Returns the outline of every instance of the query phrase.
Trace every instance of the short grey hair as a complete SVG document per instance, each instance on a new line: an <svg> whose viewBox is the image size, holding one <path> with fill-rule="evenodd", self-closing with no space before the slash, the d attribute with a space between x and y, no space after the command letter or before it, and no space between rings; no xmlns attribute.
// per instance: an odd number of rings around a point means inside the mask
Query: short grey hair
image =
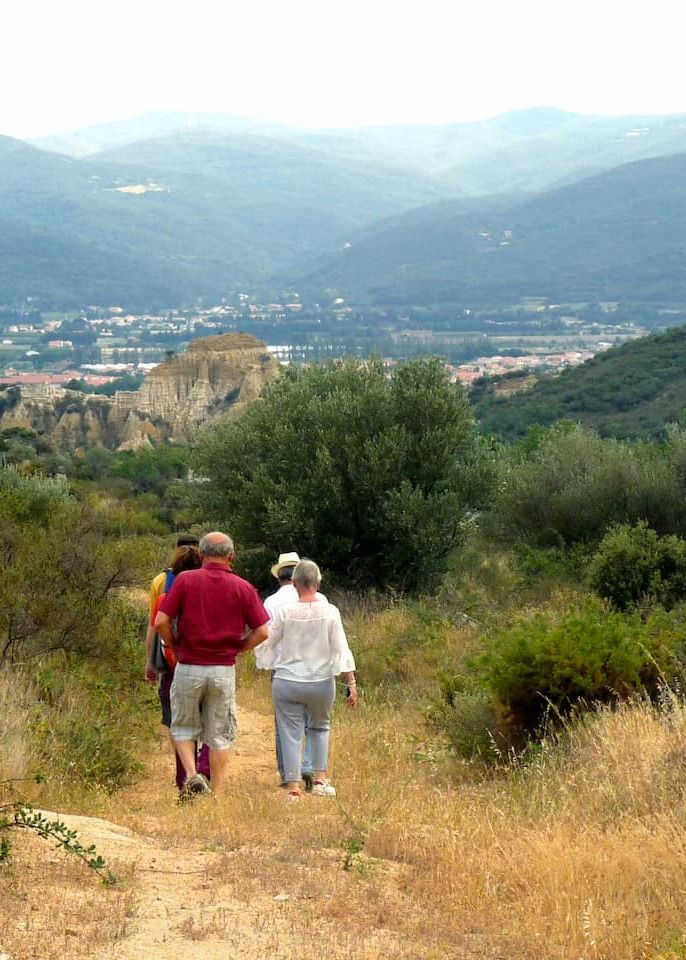
<svg viewBox="0 0 686 960"><path fill-rule="evenodd" d="M319 567L314 561L307 559L302 559L296 566L293 575L292 580L295 585L308 589L315 589L321 584L321 572Z"/></svg>
<svg viewBox="0 0 686 960"><path fill-rule="evenodd" d="M200 539L199 546L200 552L204 555L210 557L219 557L224 558L234 555L234 543L230 536L220 532L214 531L205 535Z"/></svg>

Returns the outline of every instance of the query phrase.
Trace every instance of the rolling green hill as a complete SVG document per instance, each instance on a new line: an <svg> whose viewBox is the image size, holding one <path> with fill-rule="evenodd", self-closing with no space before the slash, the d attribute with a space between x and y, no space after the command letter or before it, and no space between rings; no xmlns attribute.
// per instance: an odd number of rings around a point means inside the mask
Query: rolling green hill
<svg viewBox="0 0 686 960"><path fill-rule="evenodd" d="M683 422L686 415L686 325L608 350L579 367L567 370L558 376L545 376L530 390L498 397L499 380L479 381L470 395L481 430L511 440L521 437L534 425L547 426L566 418L597 429L604 436L661 438L668 423Z"/></svg>
<svg viewBox="0 0 686 960"><path fill-rule="evenodd" d="M222 115L156 114L40 142L72 151L69 157L0 136L0 219L7 258L1 272L0 302L10 304L30 296L42 307L78 307L87 302L116 302L133 309L159 308L202 299L209 302L246 288L269 299L295 287L320 302L339 296L360 305L430 306L446 304L498 309L532 296L559 303L618 300L654 305L686 303L684 153L619 165L625 159L686 149L686 116L594 118L538 108L475 123L440 126L304 131ZM537 194L530 192L553 182L566 183ZM580 180L587 172L610 167L603 172Z"/></svg>
<svg viewBox="0 0 686 960"><path fill-rule="evenodd" d="M571 185L502 207L491 200L466 206L460 201L437 204L391 219L354 238L351 246L323 259L310 273L300 277L301 286L315 294L341 297L356 302L408 305L450 303L473 307L504 306L530 297L565 303L607 300L630 300L639 303L686 303L686 154L631 163Z"/></svg>
<svg viewBox="0 0 686 960"><path fill-rule="evenodd" d="M392 162L358 156L340 157L333 151L320 150L313 146L276 137L250 134L221 135L195 131L181 133L140 141L91 156L89 160L124 164L160 173L169 171L210 180L230 193L240 191L245 199L257 203L282 202L287 198L338 210L347 206L349 215L359 226L396 212L410 209L432 200L446 197L446 190L439 181L424 173L402 169Z"/></svg>
<svg viewBox="0 0 686 960"><path fill-rule="evenodd" d="M0 138L0 221L3 225L2 243L9 258L3 263L0 302L10 303L29 296L42 306L78 307L87 302L108 303L115 302L144 309L191 301L199 296L215 300L238 288L254 287L276 272L288 271L312 258L318 251L341 245L358 226L431 197L432 190L407 177L393 179L335 168L300 149L259 138L231 141L164 143L154 164L142 144L143 159L126 163L105 158L77 159L46 152L9 138ZM61 264L69 262L68 282ZM128 192L137 186L146 192Z"/></svg>

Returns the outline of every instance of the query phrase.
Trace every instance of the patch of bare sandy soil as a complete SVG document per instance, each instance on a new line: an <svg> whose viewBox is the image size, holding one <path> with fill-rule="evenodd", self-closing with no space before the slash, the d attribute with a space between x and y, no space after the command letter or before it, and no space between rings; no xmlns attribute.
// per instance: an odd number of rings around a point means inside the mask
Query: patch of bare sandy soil
<svg viewBox="0 0 686 960"><path fill-rule="evenodd" d="M243 960L323 954L327 958L434 960L441 958L498 959L477 936L469 943L451 943L449 928L426 917L403 892L404 864L366 859L344 843L350 832L342 806L327 798L304 798L299 805L288 806L274 776L271 717L243 709L240 715L240 732L233 751L231 781L226 798L200 798L191 805L179 806L174 795L171 758L163 741L151 752L149 776L108 801L107 819L59 814L84 845L94 844L118 878L109 888L81 863L26 832L13 832L13 862L0 866L0 952L13 960L74 960L93 957L115 960Z"/></svg>

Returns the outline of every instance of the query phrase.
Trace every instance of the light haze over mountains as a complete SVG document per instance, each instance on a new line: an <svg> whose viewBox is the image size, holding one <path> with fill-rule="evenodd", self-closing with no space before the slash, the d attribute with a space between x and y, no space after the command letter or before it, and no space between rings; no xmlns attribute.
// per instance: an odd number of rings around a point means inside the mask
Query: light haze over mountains
<svg viewBox="0 0 686 960"><path fill-rule="evenodd" d="M541 107L476 122L445 125L323 130L303 130L222 114L153 114L26 142L0 136L0 300L8 304L32 296L39 306L76 307L89 303L119 303L134 310L173 306L203 298L207 303L244 288L266 297L297 289L323 302L334 296L370 303L489 305L534 296L580 300L617 299L684 303L685 227L686 115L592 117Z"/></svg>

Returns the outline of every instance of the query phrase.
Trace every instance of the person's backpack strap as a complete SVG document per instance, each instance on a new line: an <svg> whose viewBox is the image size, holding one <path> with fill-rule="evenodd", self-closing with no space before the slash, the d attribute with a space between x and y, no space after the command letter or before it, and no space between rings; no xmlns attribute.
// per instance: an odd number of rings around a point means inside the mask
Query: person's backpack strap
<svg viewBox="0 0 686 960"><path fill-rule="evenodd" d="M162 642L160 642L161 651L166 667L169 668L174 669L177 661L173 649L172 649ZM169 567L166 571L166 578L164 588L164 593L160 598L160 604L162 600L162 596L168 594L175 579L175 575Z"/></svg>

